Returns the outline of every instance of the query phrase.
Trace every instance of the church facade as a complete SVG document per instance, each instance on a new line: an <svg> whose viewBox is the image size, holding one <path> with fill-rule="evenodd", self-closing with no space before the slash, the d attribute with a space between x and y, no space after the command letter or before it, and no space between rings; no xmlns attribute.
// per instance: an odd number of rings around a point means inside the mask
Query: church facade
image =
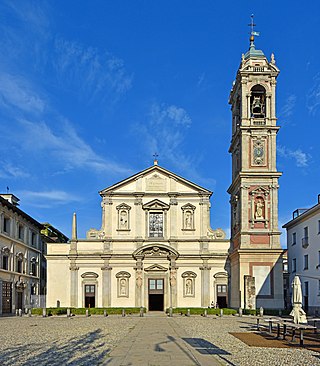
<svg viewBox="0 0 320 366"><path fill-rule="evenodd" d="M47 306L98 307L145 307L149 310L163 310L170 307L207 307L218 302L221 307L228 307L228 250L230 245L223 230L212 230L210 226L210 201L211 192L159 166L156 160L154 165L100 192L102 200L102 225L100 230L91 229L87 233L86 239L78 239L76 232L76 216L73 221L73 233L71 243L61 244L49 243L47 248L48 284Z"/></svg>
<svg viewBox="0 0 320 366"><path fill-rule="evenodd" d="M253 309L262 306L266 308L283 308L282 250L280 244L280 232L278 228L278 178L282 175L276 169L276 137L278 130L275 106L276 79L279 73L273 54L269 61L262 51L256 49L252 34L248 53L243 55L229 99L232 111L232 138L229 151L232 156L232 181L229 188L231 211L231 239L227 239L224 231L220 229L213 230L210 226L210 202L211 192L159 166L156 160L154 165L100 192L102 200L102 224L100 230L90 229L85 240L77 237L76 218L74 214L72 240L68 243L49 243L47 250L48 281L47 306L90 307L145 307L149 310L163 310L170 307L207 307L214 304L224 307Z"/></svg>

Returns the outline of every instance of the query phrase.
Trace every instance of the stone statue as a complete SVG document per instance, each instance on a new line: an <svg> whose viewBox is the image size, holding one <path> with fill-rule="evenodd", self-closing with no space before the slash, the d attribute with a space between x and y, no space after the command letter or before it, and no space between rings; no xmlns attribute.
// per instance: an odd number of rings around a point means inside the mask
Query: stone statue
<svg viewBox="0 0 320 366"><path fill-rule="evenodd" d="M264 219L263 214L263 209L264 205L262 200L258 200L256 204L256 208L255 217L257 219Z"/></svg>
<svg viewBox="0 0 320 366"><path fill-rule="evenodd" d="M188 229L192 229L192 213L189 211L186 212L185 221L185 228Z"/></svg>
<svg viewBox="0 0 320 366"><path fill-rule="evenodd" d="M122 212L121 210L120 217L120 228L123 229L127 229L128 225L128 223L127 212L123 210Z"/></svg>
<svg viewBox="0 0 320 366"><path fill-rule="evenodd" d="M122 278L120 281L120 295L126 295L126 279Z"/></svg>
<svg viewBox="0 0 320 366"><path fill-rule="evenodd" d="M186 289L186 295L191 295L192 293L192 278L191 280L190 278L186 280L186 285L185 283Z"/></svg>

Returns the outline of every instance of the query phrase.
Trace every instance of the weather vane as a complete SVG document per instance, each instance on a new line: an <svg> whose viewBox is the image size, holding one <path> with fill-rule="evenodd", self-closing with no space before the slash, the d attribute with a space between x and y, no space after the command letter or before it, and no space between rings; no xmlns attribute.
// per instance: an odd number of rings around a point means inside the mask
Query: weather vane
<svg viewBox="0 0 320 366"><path fill-rule="evenodd" d="M251 29L250 36L251 34L250 40L252 41L254 40L254 36L259 36L260 34L260 32L256 32L254 29L254 28L256 25L254 22L254 14L252 14L251 17L251 23L247 25L251 27Z"/></svg>

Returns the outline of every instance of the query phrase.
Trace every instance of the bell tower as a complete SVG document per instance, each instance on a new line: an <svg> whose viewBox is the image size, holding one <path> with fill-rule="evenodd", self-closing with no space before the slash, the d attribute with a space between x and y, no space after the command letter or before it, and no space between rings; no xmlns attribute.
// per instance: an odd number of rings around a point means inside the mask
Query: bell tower
<svg viewBox="0 0 320 366"><path fill-rule="evenodd" d="M231 211L231 236L230 261L231 273L230 296L230 305L235 308L253 308L262 306L266 308L283 308L282 250L280 244L280 232L278 228L278 178L282 175L276 169L276 137L278 130L275 105L276 80L279 73L273 53L269 61L261 50L256 49L254 36L259 34L255 31L252 16L250 44L248 52L242 55L242 59L230 95L229 103L232 111L232 138L229 151L232 156L232 183L229 188Z"/></svg>

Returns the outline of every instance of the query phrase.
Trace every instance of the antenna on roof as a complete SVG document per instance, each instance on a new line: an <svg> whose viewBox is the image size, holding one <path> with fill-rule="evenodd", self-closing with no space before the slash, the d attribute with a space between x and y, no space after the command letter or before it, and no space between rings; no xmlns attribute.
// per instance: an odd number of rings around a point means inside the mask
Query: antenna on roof
<svg viewBox="0 0 320 366"><path fill-rule="evenodd" d="M8 186L6 187L7 193L8 195L9 192L9 187Z"/></svg>

